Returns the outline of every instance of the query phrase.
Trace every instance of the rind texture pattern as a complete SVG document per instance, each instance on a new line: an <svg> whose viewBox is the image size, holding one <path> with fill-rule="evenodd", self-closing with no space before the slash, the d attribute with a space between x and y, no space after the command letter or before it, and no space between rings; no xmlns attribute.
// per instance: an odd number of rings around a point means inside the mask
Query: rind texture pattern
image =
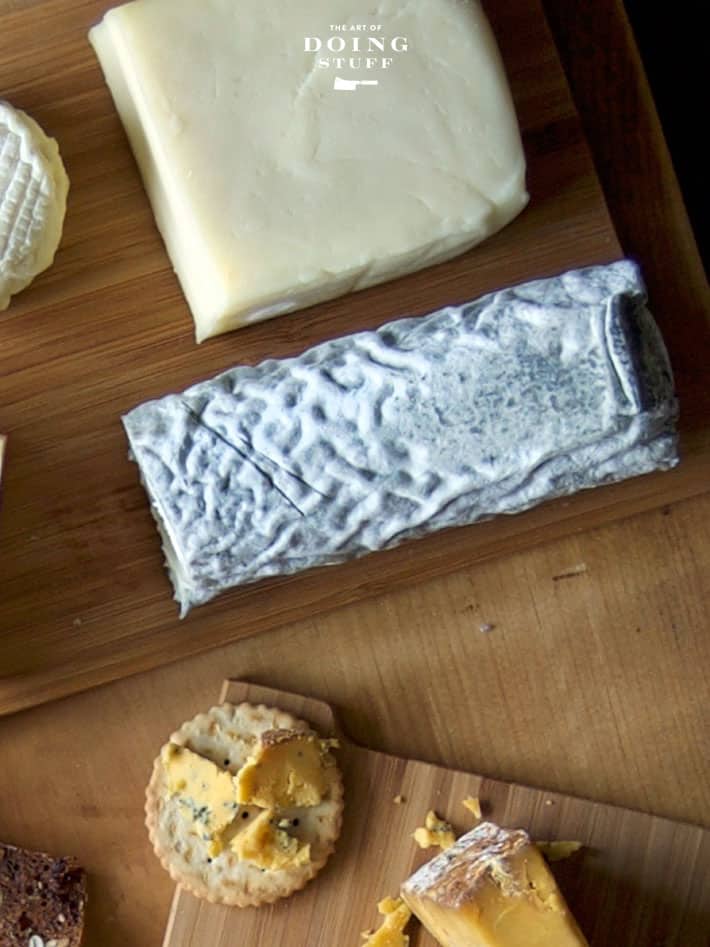
<svg viewBox="0 0 710 947"><path fill-rule="evenodd" d="M472 523L502 513L515 513L548 499L677 464L677 406L667 351L647 306L644 286L636 264L621 260L505 289L471 302L321 344L296 358L238 367L183 392L138 406L122 419L164 541L168 567L182 613L233 586L358 557L446 527Z"/></svg>
<svg viewBox="0 0 710 947"><path fill-rule="evenodd" d="M61 238L69 183L56 142L48 137L31 117L0 99L0 312L9 306L11 296L28 286L37 275L51 265Z"/></svg>

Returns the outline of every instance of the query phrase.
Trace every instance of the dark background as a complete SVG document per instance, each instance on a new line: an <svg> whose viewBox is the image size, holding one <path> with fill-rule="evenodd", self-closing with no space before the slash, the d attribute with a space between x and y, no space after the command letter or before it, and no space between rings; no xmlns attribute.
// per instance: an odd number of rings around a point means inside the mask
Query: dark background
<svg viewBox="0 0 710 947"><path fill-rule="evenodd" d="M710 42L699 18L703 6L680 0L674 3L662 3L657 0L624 0L632 24L691 220L707 274L710 255L710 204L707 187L701 179L701 169L708 169L708 126L710 122Z"/></svg>

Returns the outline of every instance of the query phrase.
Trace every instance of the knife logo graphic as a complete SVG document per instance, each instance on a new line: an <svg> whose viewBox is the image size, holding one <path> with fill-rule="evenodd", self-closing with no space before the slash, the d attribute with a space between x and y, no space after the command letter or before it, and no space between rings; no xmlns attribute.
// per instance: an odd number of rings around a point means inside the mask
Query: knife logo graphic
<svg viewBox="0 0 710 947"><path fill-rule="evenodd" d="M337 75L334 79L333 89L337 91L355 91L358 86L375 86L379 85L379 80L354 80L344 79L338 76Z"/></svg>

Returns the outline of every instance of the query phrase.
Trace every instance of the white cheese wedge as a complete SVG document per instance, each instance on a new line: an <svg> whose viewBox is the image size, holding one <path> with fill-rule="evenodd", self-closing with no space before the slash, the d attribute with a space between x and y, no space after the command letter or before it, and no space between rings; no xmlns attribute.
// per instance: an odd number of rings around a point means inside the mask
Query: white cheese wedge
<svg viewBox="0 0 710 947"><path fill-rule="evenodd" d="M8 307L11 297L29 285L36 276L52 264L62 233L69 182L56 142L47 136L31 117L0 100L0 311Z"/></svg>
<svg viewBox="0 0 710 947"><path fill-rule="evenodd" d="M461 253L506 225L526 205L525 163L516 116L495 39L478 3L458 0L381 0L376 6L345 0L138 0L109 11L90 36L135 153L164 240L194 316L198 340L387 280Z"/></svg>

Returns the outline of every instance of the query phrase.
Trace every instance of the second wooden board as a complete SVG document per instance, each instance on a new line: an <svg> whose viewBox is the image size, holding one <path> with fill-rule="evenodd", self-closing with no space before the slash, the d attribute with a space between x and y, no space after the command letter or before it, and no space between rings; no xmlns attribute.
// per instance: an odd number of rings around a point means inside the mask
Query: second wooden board
<svg viewBox="0 0 710 947"><path fill-rule="evenodd" d="M336 853L322 873L304 891L277 904L256 909L231 909L203 902L177 889L163 947L226 947L238 943L243 947L360 947L359 932L378 925L376 903L386 895L396 896L400 883L433 854L419 850L411 837L430 808L450 821L459 834L473 826L473 818L461 805L465 796L479 796L485 816L508 827L525 827L536 840L578 840L584 844L580 853L553 866L562 889L592 947L707 947L710 942L710 892L705 881L710 873L710 831L653 816L378 753L354 745L341 732L332 708L321 702L241 682L226 682L220 699L235 703L246 701L277 706L309 721L323 734L338 735L342 744L338 756L345 778L346 808L343 830ZM435 941L413 922L410 947L434 947Z"/></svg>

